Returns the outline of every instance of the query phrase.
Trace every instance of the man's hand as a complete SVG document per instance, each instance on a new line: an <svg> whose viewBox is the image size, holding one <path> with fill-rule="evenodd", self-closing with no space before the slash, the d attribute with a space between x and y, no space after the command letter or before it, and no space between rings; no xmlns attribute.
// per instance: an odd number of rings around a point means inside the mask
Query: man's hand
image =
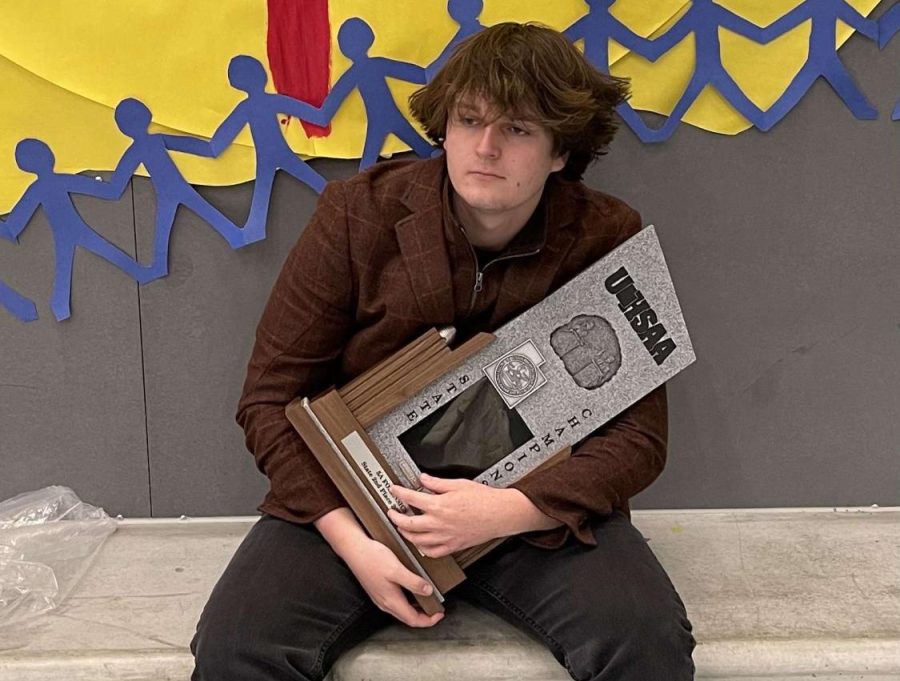
<svg viewBox="0 0 900 681"><path fill-rule="evenodd" d="M433 590L426 580L406 568L386 546L368 537L348 508L337 508L315 521L316 526L338 555L342 558L376 606L411 627L431 627L443 618L443 612L428 616L409 603L402 589L427 596Z"/></svg>
<svg viewBox="0 0 900 681"><path fill-rule="evenodd" d="M514 489L497 489L466 479L445 479L422 474L421 484L435 494L419 492L396 485L391 486L390 492L404 503L421 511L421 515L408 516L393 510L388 511L389 517L403 537L410 541L427 557L439 558L494 539L532 530L549 529L561 524L539 511L525 495Z"/></svg>
<svg viewBox="0 0 900 681"><path fill-rule="evenodd" d="M376 606L411 627L423 628L433 626L443 618L444 613L437 613L430 616L419 610L409 603L402 589L423 595L430 595L433 589L422 577L408 570L386 546L374 540L367 538L343 559Z"/></svg>

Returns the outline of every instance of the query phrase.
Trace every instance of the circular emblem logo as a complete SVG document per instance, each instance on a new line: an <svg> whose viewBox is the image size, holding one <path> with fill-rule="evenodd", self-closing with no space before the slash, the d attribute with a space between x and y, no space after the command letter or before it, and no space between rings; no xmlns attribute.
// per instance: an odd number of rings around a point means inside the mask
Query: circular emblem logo
<svg viewBox="0 0 900 681"><path fill-rule="evenodd" d="M535 385L537 381L537 368L531 359L521 354L513 354L504 358L497 364L495 378L498 387L507 394L513 396L521 396L527 394Z"/></svg>

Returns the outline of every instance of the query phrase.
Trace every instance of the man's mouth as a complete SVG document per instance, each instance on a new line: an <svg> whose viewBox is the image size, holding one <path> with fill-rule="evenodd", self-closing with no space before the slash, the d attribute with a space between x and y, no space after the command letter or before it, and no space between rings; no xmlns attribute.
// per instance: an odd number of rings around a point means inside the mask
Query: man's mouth
<svg viewBox="0 0 900 681"><path fill-rule="evenodd" d="M472 170L469 174L475 175L481 177L501 179L504 179L503 176L498 175L498 174L487 171L476 170Z"/></svg>

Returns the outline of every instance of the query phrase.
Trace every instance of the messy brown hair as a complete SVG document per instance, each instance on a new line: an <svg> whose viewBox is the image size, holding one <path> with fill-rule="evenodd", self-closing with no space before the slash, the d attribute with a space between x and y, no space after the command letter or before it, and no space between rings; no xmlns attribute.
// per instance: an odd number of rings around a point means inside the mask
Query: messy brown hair
<svg viewBox="0 0 900 681"><path fill-rule="evenodd" d="M497 118L502 115L531 121L546 128L552 136L555 155L569 154L560 176L579 181L590 162L606 153L617 127L614 115L615 107L629 98L627 81L601 73L560 33L548 27L532 22L524 24L506 22L489 27L463 41L429 84L412 95L410 102L411 112L434 142L442 144L449 120L462 100L471 97L484 98Z"/></svg>

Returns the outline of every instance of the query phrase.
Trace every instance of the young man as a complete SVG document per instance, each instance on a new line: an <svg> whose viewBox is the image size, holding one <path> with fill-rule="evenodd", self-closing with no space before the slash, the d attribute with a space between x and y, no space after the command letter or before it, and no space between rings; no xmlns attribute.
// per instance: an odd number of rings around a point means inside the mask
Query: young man
<svg viewBox="0 0 900 681"><path fill-rule="evenodd" d="M382 163L347 181L330 183L277 281L259 326L238 415L251 453L272 484L257 522L219 581L200 620L192 647L196 658L195 680L321 679L340 653L391 620L415 627L433 627L443 616L427 616L408 603L404 590L428 593L426 581L405 569L387 548L369 538L283 414L289 400L344 383L433 326L454 325L463 339L478 330L492 330L533 305L641 228L638 214L618 199L588 189L579 181L588 163L604 152L614 132L613 108L627 96L623 83L597 72L560 33L534 25L500 24L465 40L430 85L413 95L412 112L446 153L438 159ZM666 398L661 387L580 443L570 459L507 489L494 489L470 481L423 477L433 495L392 487L398 497L424 512L413 518L391 513L399 531L428 555L440 556L498 537L514 537L469 569L468 579L448 596L474 601L538 635L575 679L681 680L693 678L691 626L670 581L627 516L628 499L653 481L664 465L666 450Z"/></svg>

